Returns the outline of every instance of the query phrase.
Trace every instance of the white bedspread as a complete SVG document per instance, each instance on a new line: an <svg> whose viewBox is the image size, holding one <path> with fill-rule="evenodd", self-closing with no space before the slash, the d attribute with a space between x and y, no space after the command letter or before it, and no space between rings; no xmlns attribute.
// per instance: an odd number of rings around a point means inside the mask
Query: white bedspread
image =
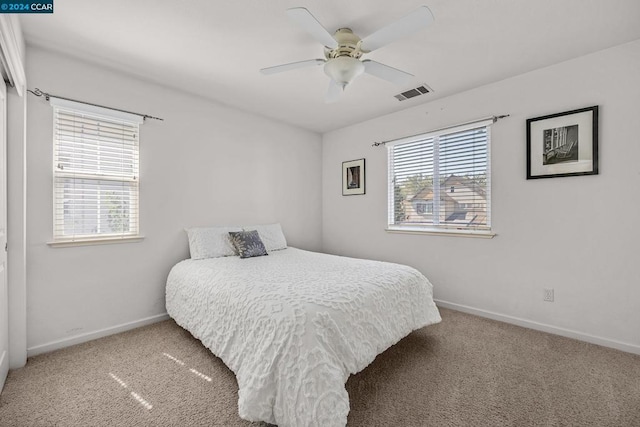
<svg viewBox="0 0 640 427"><path fill-rule="evenodd" d="M349 409L348 395L344 386L349 375L360 371L372 362L376 356L414 330L442 320L432 298L432 285L420 272L408 266L327 255L289 248L265 256L246 259L231 257L183 261L174 266L169 275L166 288L166 304L169 315L181 326L198 338L236 374L239 387L238 415L249 421L265 421L283 427L320 427L345 426Z"/></svg>

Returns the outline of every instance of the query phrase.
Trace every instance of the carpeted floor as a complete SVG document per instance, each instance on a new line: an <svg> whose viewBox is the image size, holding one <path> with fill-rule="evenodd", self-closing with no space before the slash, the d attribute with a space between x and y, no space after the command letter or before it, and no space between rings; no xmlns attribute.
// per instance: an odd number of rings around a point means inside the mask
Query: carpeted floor
<svg viewBox="0 0 640 427"><path fill-rule="evenodd" d="M443 323L416 331L382 354L365 370L349 379L347 384L351 405L348 426L640 426L640 357L610 349L443 309ZM237 384L231 371L188 333L171 321L160 323L31 358L26 367L10 372L0 399L0 426L102 426L261 426L241 420L237 414Z"/></svg>

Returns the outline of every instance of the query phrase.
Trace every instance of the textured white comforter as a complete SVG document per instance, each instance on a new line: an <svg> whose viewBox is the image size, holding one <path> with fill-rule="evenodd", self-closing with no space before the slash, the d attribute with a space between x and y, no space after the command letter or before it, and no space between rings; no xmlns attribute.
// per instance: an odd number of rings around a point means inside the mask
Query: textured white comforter
<svg viewBox="0 0 640 427"><path fill-rule="evenodd" d="M174 266L169 275L166 288L166 304L169 315L181 326L198 338L236 374L239 387L238 415L247 420L268 422L283 427L322 427L345 426L349 409L349 399L344 385L350 374L360 371L372 362L377 355L414 330L442 320L432 298L432 285L420 272L408 266L321 254L290 248L261 257L243 259L232 257L183 261Z"/></svg>

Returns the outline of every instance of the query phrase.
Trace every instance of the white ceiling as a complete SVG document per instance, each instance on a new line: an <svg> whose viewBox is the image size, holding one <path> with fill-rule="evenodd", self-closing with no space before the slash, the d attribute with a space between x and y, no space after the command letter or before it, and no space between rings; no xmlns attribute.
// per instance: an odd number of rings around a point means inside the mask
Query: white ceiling
<svg viewBox="0 0 640 427"><path fill-rule="evenodd" d="M22 15L21 19L27 43L63 52L207 97L238 108L322 133L589 53L640 38L640 0L355 0L226 0L56 0L54 14ZM362 75L350 85L339 103L324 104L328 80L321 67L307 68L269 76L259 73L260 68L314 58L323 58L323 47L287 17L285 10L291 7L307 7L330 32L347 26L362 38L424 4L431 9L436 21L428 28L371 53L367 57L415 75L413 83L402 88L369 75ZM434 93L399 103L393 95L423 83L434 89Z"/></svg>

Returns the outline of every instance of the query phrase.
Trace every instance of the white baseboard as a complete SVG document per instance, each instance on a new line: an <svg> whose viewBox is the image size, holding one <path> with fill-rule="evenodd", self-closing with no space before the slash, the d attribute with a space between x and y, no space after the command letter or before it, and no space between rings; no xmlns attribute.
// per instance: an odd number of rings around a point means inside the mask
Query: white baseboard
<svg viewBox="0 0 640 427"><path fill-rule="evenodd" d="M627 343L596 336L547 324L485 310L441 300L434 300L437 306L467 313L523 327L566 337L624 351L629 353L640 354L640 345Z"/></svg>
<svg viewBox="0 0 640 427"><path fill-rule="evenodd" d="M169 319L169 315L165 313L134 321L95 331L81 334L48 343L27 348L27 357L31 357L40 354L49 352L96 339L122 332L151 324Z"/></svg>

